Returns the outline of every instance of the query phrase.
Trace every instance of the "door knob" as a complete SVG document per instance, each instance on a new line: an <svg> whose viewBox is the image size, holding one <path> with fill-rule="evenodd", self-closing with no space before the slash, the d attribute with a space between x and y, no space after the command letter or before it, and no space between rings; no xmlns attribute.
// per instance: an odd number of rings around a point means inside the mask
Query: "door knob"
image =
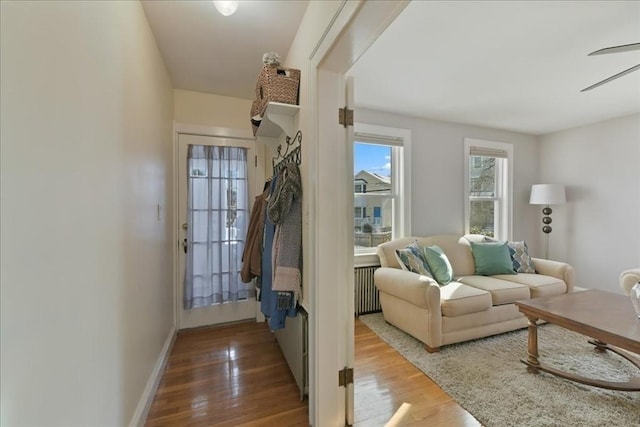
<svg viewBox="0 0 640 427"><path fill-rule="evenodd" d="M185 238L184 238L182 243L185 255L187 253L188 245L187 239Z"/></svg>

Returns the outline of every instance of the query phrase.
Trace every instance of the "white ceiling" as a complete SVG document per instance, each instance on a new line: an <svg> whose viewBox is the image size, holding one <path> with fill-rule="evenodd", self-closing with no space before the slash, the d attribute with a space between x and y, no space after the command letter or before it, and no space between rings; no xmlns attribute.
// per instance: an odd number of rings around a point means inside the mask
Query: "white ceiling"
<svg viewBox="0 0 640 427"><path fill-rule="evenodd" d="M580 93L587 86L640 63L640 51L588 57L588 53L603 47L640 42L640 2L591 1L549 2L538 1L522 2L443 2L413 1L350 71L354 75L356 105L441 120L466 123L533 134L543 134L640 111L640 70L591 91Z"/></svg>
<svg viewBox="0 0 640 427"><path fill-rule="evenodd" d="M277 52L284 61L309 1L277 0L259 1L241 1L237 10L232 16L225 17L218 12L210 0L202 1L183 0L173 1L143 0L142 5L170 75L175 88L249 99L255 98L256 79L263 65L262 57L265 52Z"/></svg>
<svg viewBox="0 0 640 427"><path fill-rule="evenodd" d="M640 1L533 1L529 2L485 1L458 2L440 1L413 1L348 72L355 77L356 106L421 117L510 130L538 135L634 113L640 112L640 70L588 92L579 91L596 82L640 63L640 51L588 57L589 52L605 47L640 42ZM256 78L262 66L262 53L274 50L285 58L307 4L303 1L270 1L242 1L236 14L226 18L218 14L210 1L142 1L145 11L176 88L253 99Z"/></svg>

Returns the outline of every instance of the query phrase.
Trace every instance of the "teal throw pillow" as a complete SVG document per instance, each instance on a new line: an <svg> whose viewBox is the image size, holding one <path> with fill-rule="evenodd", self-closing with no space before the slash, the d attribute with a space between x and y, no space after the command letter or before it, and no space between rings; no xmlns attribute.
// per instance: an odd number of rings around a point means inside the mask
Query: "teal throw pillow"
<svg viewBox="0 0 640 427"><path fill-rule="evenodd" d="M399 263L403 270L406 270L432 278L433 277L423 253L422 248L418 245L417 241L415 241L404 249L396 249L396 255Z"/></svg>
<svg viewBox="0 0 640 427"><path fill-rule="evenodd" d="M453 280L453 269L447 257L439 246L433 245L435 246L424 247L424 254L434 279L441 285L445 285L449 283Z"/></svg>
<svg viewBox="0 0 640 427"><path fill-rule="evenodd" d="M528 253L528 249L527 245L525 241L520 241L518 242L509 242L507 243L511 258L514 270L518 273L528 273L532 274L536 273L535 266L531 258Z"/></svg>
<svg viewBox="0 0 640 427"><path fill-rule="evenodd" d="M488 276L502 274L517 274L514 270L510 253L506 242L484 243L478 243L470 242L475 265L475 274L478 275Z"/></svg>

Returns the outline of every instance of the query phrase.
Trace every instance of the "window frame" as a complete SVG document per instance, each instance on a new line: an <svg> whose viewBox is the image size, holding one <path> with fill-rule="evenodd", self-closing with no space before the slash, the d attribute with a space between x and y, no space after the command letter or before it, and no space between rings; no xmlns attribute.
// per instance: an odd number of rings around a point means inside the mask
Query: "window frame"
<svg viewBox="0 0 640 427"><path fill-rule="evenodd" d="M512 240L513 216L513 161L514 151L513 144L501 142L468 138L464 138L464 230L467 235L470 231L471 203L471 196L470 163L472 147L478 147L489 151L494 150L504 151L506 154L504 161L496 162L496 168L495 172L496 186L495 190L496 194L492 197L475 197L473 201L494 201L496 204L494 208L494 238L501 240Z"/></svg>
<svg viewBox="0 0 640 427"><path fill-rule="evenodd" d="M390 197L393 201L392 216L392 239L411 235L411 130L391 127L381 126L358 122L354 126L354 139L350 147L353 153L355 143L367 143L391 146L392 150L391 158L392 187ZM375 247L358 249L354 247L354 265L359 266L380 264L377 256ZM355 193L355 185L353 201L355 206L355 194L362 196L369 193ZM356 171L352 171L351 175L355 177Z"/></svg>

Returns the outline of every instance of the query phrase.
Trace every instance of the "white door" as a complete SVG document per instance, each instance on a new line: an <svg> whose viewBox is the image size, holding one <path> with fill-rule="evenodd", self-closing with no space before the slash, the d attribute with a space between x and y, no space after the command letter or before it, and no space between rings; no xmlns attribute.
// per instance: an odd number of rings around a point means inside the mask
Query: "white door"
<svg viewBox="0 0 640 427"><path fill-rule="evenodd" d="M346 294L345 298L347 302L346 307L345 319L346 339L346 366L352 370L354 366L354 349L355 321L354 319L355 307L354 261L352 255L347 264ZM354 169L353 171L354 159L354 126L347 126L345 129L347 180L345 184L346 192L348 195L346 203L346 215L350 219L354 212L353 183ZM354 421L354 382L346 386L345 420L347 425L353 425ZM345 79L345 102L347 109L354 111L354 80L352 76ZM346 241L347 250L353 255L354 247L354 234L352 228L350 232L346 233L347 238ZM348 223L353 224L351 220Z"/></svg>
<svg viewBox="0 0 640 427"><path fill-rule="evenodd" d="M255 192L254 141L250 140L179 133L177 137L178 152L176 170L178 174L178 189L177 193L178 213L177 223L180 248L178 260L177 297L178 329L191 328L254 318L256 314L256 297L244 297L235 302L219 302L217 298L212 301L202 297L203 303L196 303L194 308L185 308L185 271L188 251L192 251L192 266L201 256L203 245L208 245L211 240L220 242L216 247L220 254L219 258L225 262L213 262L210 268L212 275L225 283L239 273L222 266L227 264L226 259L241 259L251 205ZM216 172L208 170L205 164L199 165L192 160L190 167L187 157L190 145L202 149L206 147L236 147L246 149L246 169L247 173L246 190L234 188L230 189L224 182L213 191L222 191L223 201L230 203L240 211L230 214L228 210L219 213L220 224L212 224L206 232L200 231L203 227L193 225L189 222L197 223L198 207L188 207L188 185L196 186L202 180L208 179ZM221 181L225 181L223 177L233 175L234 171L223 171ZM191 226L194 235L190 236L188 231Z"/></svg>

